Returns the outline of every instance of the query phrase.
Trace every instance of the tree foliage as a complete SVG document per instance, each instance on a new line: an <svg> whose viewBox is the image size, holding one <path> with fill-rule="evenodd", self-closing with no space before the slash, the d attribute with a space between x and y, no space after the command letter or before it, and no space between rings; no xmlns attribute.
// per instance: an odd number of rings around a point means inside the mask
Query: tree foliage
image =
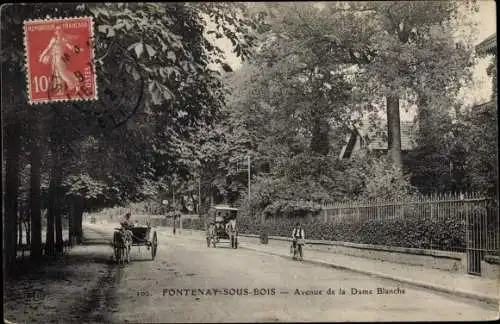
<svg viewBox="0 0 500 324"><path fill-rule="evenodd" d="M11 197L17 201L18 155L25 152L26 147L21 146L22 153L17 151L18 140L22 135L43 149L37 157L43 162L42 173L51 179L46 205L55 218L56 238L60 238L60 211L64 211L62 204L74 204L81 218L81 208L94 208L107 205L122 204L151 197L158 186L154 182L163 181L167 178L188 178L197 164L192 132L214 123L224 105L225 93L217 66L225 68L224 53L210 39L209 34L226 37L233 43L235 54L244 59L248 58L253 42L252 29L255 24L245 15L245 6L220 3L130 4L126 3L90 4L61 4L49 6L40 4L17 4L2 7L2 79L12 80L2 88L4 127L28 125L35 131L21 130L9 133L8 145L12 163L5 170ZM23 36L23 21L29 19L69 17L90 15L94 20L95 69L99 86L99 97L97 101L45 104L34 107L27 105ZM13 207L5 216L14 224L18 211ZM47 228L48 243L53 239L52 228ZM38 208L35 201L29 201L32 208ZM14 256L11 245L8 252ZM31 174L36 178L41 175Z"/></svg>
<svg viewBox="0 0 500 324"><path fill-rule="evenodd" d="M368 157L342 164L335 160L355 115L377 116L386 109L385 98L390 98L397 105L395 118L399 121L399 99L418 106L420 137L418 153L405 157L414 181L424 192L426 186L435 190L452 190L459 187L450 180L448 166L451 157L458 165L461 154L459 138L451 136L461 126L453 124L456 93L469 81L473 64L472 24L468 18L475 6L473 2L425 2L382 2L250 4L250 11L260 14L265 23L258 38L258 49L252 60L231 76L229 83L233 90L227 105L232 108L223 123L224 136L231 139L225 149L229 152L232 148L241 147L252 153L254 160L270 166L252 182L254 210L263 210L272 203L273 198L282 203L299 199L340 199L348 197L396 197L412 193L415 189L410 183L410 175L392 168L389 160ZM461 182L461 175L456 171L455 182ZM401 136L389 131L389 137ZM227 184L228 174L220 182ZM430 183L417 182L419 177Z"/></svg>

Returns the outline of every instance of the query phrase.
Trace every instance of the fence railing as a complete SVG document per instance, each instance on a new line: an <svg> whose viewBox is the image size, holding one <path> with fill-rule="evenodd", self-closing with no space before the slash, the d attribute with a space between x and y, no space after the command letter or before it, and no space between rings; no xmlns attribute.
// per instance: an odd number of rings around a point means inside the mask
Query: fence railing
<svg viewBox="0 0 500 324"><path fill-rule="evenodd" d="M482 253L498 255L500 236L499 220L497 203L495 199L472 192L450 193L413 196L392 200L368 200L321 203L306 201L300 203L312 211L307 217L300 220L305 225L311 236L323 239L341 240L357 243L378 244L385 245L465 252L475 249ZM284 217L271 216L266 218L266 223L272 232L288 231L287 227L293 226L294 220Z"/></svg>
<svg viewBox="0 0 500 324"><path fill-rule="evenodd" d="M498 209L495 200L477 193L445 193L422 196L408 197L401 201L394 200L390 201L375 200L333 203L322 205L322 217L324 221L330 223L357 221L390 220L398 219L403 220L419 220L423 222L436 223L445 222L451 226L460 226L465 231L464 250L472 246L487 253L498 254L500 235ZM475 234L471 235L472 230Z"/></svg>
<svg viewBox="0 0 500 324"><path fill-rule="evenodd" d="M389 219L422 218L432 220L440 220L450 218L465 222L467 215L479 209L484 211L491 205L492 199L488 197L475 193L446 193L442 194L435 194L424 196L414 196L406 197L399 201L397 200L387 201L375 199L373 200L351 201L322 204L315 204L323 210L322 216L326 222L333 222L347 220L378 220Z"/></svg>

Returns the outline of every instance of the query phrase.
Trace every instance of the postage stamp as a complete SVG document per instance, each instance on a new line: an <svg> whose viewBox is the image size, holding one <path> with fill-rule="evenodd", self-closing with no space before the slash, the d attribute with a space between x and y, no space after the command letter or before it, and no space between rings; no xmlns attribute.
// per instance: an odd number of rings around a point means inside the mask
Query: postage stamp
<svg viewBox="0 0 500 324"><path fill-rule="evenodd" d="M94 62L93 39L93 21L91 17L74 17L70 18L64 18L24 21L24 39L26 64L28 100L30 104L36 104L63 101L97 100L97 88Z"/></svg>

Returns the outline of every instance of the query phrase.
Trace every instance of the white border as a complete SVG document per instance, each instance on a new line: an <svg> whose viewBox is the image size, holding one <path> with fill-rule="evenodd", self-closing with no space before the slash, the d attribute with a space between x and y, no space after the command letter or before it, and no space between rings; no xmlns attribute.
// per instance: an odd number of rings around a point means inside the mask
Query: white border
<svg viewBox="0 0 500 324"><path fill-rule="evenodd" d="M23 25L23 37L25 53L24 52L25 61L28 101L30 105L34 105L46 103L57 102L82 101L84 102L98 100L98 91L96 71L94 49L94 26L93 17L89 16L84 16L80 17L53 18L43 19L32 19L24 20ZM92 65L94 80L93 79L94 87L94 97L82 98L77 97L73 99L64 98L58 99L48 99L32 100L31 95L31 82L30 78L31 74L29 61L29 45L27 39L27 25L71 20L78 20L81 19L89 19L90 25L89 23L90 47L90 61Z"/></svg>

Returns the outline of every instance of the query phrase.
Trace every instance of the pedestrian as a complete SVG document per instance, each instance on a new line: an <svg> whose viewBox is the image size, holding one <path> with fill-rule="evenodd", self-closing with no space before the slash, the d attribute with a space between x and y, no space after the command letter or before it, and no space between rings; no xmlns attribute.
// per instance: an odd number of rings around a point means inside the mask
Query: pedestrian
<svg viewBox="0 0 500 324"><path fill-rule="evenodd" d="M300 258L300 260L303 260L303 253L302 248L305 242L305 232L300 223L301 222L297 222L292 232L292 238L293 258L295 261L296 257L298 251Z"/></svg>
<svg viewBox="0 0 500 324"><path fill-rule="evenodd" d="M231 247L233 248L237 248L237 230L236 221L235 219L231 219L226 225L226 231L231 241Z"/></svg>

